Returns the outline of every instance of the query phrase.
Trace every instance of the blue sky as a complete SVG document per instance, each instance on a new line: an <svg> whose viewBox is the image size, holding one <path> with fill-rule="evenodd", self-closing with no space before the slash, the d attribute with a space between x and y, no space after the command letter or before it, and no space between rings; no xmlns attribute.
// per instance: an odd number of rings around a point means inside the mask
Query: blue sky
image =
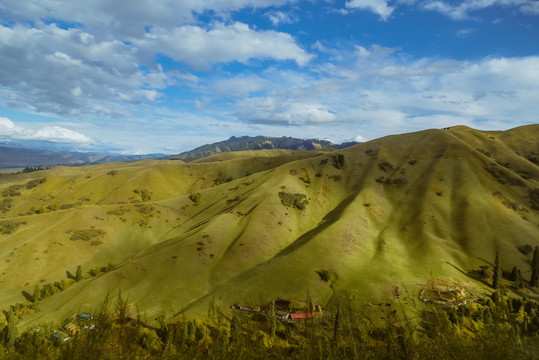
<svg viewBox="0 0 539 360"><path fill-rule="evenodd" d="M179 153L203 144L223 140L233 135L261 135L327 139L337 142L374 139L386 135L462 124L479 129L500 130L538 122L539 104L539 0L185 0L77 1L67 0L0 0L0 142L13 143L49 142L63 148L131 153Z"/></svg>

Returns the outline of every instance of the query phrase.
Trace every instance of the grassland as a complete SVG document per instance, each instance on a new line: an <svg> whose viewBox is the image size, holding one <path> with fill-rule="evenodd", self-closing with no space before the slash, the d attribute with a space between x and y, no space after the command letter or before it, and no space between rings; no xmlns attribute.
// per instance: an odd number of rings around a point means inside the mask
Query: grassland
<svg viewBox="0 0 539 360"><path fill-rule="evenodd" d="M502 132L484 132L462 127L386 137L334 152L269 150L219 154L193 162L145 160L133 163L110 163L85 167L60 167L24 174L0 174L0 308L29 301L23 294L33 294L35 287L65 281L66 288L40 300L37 307L20 314L19 329L27 329L37 324L58 321L78 312L94 312L107 294L116 294L120 288L125 299L147 319L147 323L157 327L158 319L205 318L210 302L216 300L225 306L237 303L266 303L274 298L297 299L312 298L314 302L332 307L343 294L364 304L395 301L396 287L416 298L423 290L439 280L478 295L491 295L488 281L473 276L472 270L491 265L497 251L501 254L501 266L506 272L516 265L529 280L531 253L523 253L518 247L539 245L539 211L534 207L539 180L538 154L539 126L533 125ZM519 293L537 301L537 292L525 285ZM84 274L81 282L71 279L79 264ZM106 266L106 272L88 272Z"/></svg>

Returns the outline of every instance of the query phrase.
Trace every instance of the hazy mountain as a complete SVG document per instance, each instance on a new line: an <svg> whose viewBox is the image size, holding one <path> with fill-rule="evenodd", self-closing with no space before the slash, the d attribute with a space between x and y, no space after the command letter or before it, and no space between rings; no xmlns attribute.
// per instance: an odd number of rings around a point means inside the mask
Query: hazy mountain
<svg viewBox="0 0 539 360"><path fill-rule="evenodd" d="M109 294L116 295L118 291L151 322L158 314L194 316L207 315L209 301L216 300L224 310L234 303L263 303L275 298L304 299L309 295L315 303L328 304L344 294L366 304L394 300L396 291L402 298L417 299L422 290L434 291L440 282L461 288L467 293L483 296L493 290L468 275L471 270L491 266L497 251L504 272L518 266L524 279L530 279L530 249L539 244L539 212L539 124L497 132L458 127L390 136L335 151L311 151L272 149L223 153L189 163L171 160L147 160L131 163L110 163L84 167L61 167L25 174L0 174L0 308L23 302L36 288L64 280L65 289L39 301L39 313L29 309L19 324L20 329L40 322L57 321L80 311L92 311ZM80 264L85 278L77 283L65 276L68 270L72 275ZM538 299L538 293L527 286L517 291L531 299Z"/></svg>
<svg viewBox="0 0 539 360"><path fill-rule="evenodd" d="M45 167L61 165L79 165L118 161L133 161L145 159L162 157L164 155L130 155L112 154L92 152L79 152L63 151L47 150L12 146L0 145L0 169L20 168L29 167L36 167L38 166Z"/></svg>
<svg viewBox="0 0 539 360"><path fill-rule="evenodd" d="M204 145L189 151L166 158L172 160L181 160L187 162L195 160L219 153L226 152L254 150L273 149L303 150L338 149L347 147L358 144L357 142L350 142L339 145L334 144L327 140L309 139L301 139L289 137L279 137L281 138L262 136L258 136L254 137L246 136L237 137L233 136L227 140L211 144Z"/></svg>

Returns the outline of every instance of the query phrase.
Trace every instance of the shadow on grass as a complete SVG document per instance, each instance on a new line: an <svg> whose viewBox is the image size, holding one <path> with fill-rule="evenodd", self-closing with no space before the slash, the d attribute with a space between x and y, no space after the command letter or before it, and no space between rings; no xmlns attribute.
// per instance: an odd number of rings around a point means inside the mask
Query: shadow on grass
<svg viewBox="0 0 539 360"><path fill-rule="evenodd" d="M486 281L481 273L481 270L472 270L468 272L466 272L455 265L449 262L445 262L457 270L461 273L472 279L480 282L487 286L491 287L491 284Z"/></svg>
<svg viewBox="0 0 539 360"><path fill-rule="evenodd" d="M68 279L75 280L76 280L75 276L68 271L66 271L66 275Z"/></svg>
<svg viewBox="0 0 539 360"><path fill-rule="evenodd" d="M26 300L32 303L35 301L34 296L25 291L22 291L22 295L26 298Z"/></svg>

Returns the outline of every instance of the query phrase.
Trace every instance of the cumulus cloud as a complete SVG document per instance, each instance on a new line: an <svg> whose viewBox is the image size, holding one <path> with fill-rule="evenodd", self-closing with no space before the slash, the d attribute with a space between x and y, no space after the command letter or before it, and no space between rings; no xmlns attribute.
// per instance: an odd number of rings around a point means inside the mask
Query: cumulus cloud
<svg viewBox="0 0 539 360"><path fill-rule="evenodd" d="M251 59L257 58L261 59L292 60L299 65L305 65L311 60L312 56L298 46L289 34L273 31L256 31L250 28L247 24L236 22L229 25L222 23L216 23L209 30L196 26L184 26L175 28L171 30L155 27L142 39L135 42L138 46L156 53L164 54L177 61L183 61L195 68L207 68L215 63L236 61L246 63Z"/></svg>
<svg viewBox="0 0 539 360"><path fill-rule="evenodd" d="M51 23L40 28L32 28L20 25L12 27L0 26L0 79L0 96L6 105L42 113L69 116L81 114L102 114L102 110L106 108L108 112L125 116L125 112L119 109L116 102L126 100L121 94L129 94L129 101L135 102L152 101L160 96L154 93L174 82L158 67L149 68L142 72L137 65L137 49L118 40L100 41L81 29L62 29Z"/></svg>
<svg viewBox="0 0 539 360"><path fill-rule="evenodd" d="M57 126L50 126L37 129L31 129L19 126L14 123L8 118L4 117L0 117L0 136L2 136L13 139L36 140L41 140L66 143L87 144L93 143L93 140L85 135L78 132Z"/></svg>
<svg viewBox="0 0 539 360"><path fill-rule="evenodd" d="M115 117L130 117L138 107L164 100L166 90L175 85L190 87L197 83L198 77L189 72L193 69L208 69L216 63L242 62L247 63L254 59L271 59L279 61L293 61L303 67L313 56L301 48L289 34L273 31L259 31L241 23L215 23L208 28L196 27L196 15L208 11L225 14L247 6L263 8L285 4L296 0L206 0L164 1L134 0L127 6L122 3L100 0L81 2L62 0L48 0L33 2L6 0L1 5L3 22L0 27L0 105L29 112L73 118L77 116ZM163 69L156 61L156 54L163 54L177 61L187 63L192 69Z"/></svg>
<svg viewBox="0 0 539 360"><path fill-rule="evenodd" d="M295 100L288 100L281 98L268 96L263 98L252 98L240 101L237 105L235 116L244 121L251 123L256 123L274 125L291 125L320 124L328 125L336 120L336 116L329 107L321 102L314 102Z"/></svg>
<svg viewBox="0 0 539 360"><path fill-rule="evenodd" d="M444 127L457 124L461 124L483 128L508 128L519 124L536 122L536 100L539 96L539 56L516 58L487 58L474 61L463 61L422 58L411 60L397 49L374 46L367 48L358 45L347 54L342 53L343 61L320 66L318 76L308 72L275 70L259 75L259 83L264 82L264 88L255 93L246 93L242 99L227 99L226 110L228 115L247 124L272 126L309 127L313 129L313 137L323 129L331 128L334 132L332 136L337 141L351 140L350 130L354 129L365 138L376 138L385 134L412 131L433 127ZM253 76L248 81L257 83Z"/></svg>
<svg viewBox="0 0 539 360"><path fill-rule="evenodd" d="M358 9L367 10L379 15L381 19L385 21L392 13L395 8L388 5L388 0L352 0L347 2L346 3L346 7L350 9Z"/></svg>
<svg viewBox="0 0 539 360"><path fill-rule="evenodd" d="M288 3L292 3L297 0L158 0L132 0L127 3L122 1L99 0L87 1L56 0L27 1L13 0L2 0L3 7L2 16L7 19L17 22L21 21L39 21L43 19L54 19L70 23L81 24L103 37L117 36L135 38L139 38L144 35L146 26L157 24L165 28L172 28L186 24L192 24L196 22L195 15L210 11L223 15L246 7L265 8L272 6L281 6Z"/></svg>

